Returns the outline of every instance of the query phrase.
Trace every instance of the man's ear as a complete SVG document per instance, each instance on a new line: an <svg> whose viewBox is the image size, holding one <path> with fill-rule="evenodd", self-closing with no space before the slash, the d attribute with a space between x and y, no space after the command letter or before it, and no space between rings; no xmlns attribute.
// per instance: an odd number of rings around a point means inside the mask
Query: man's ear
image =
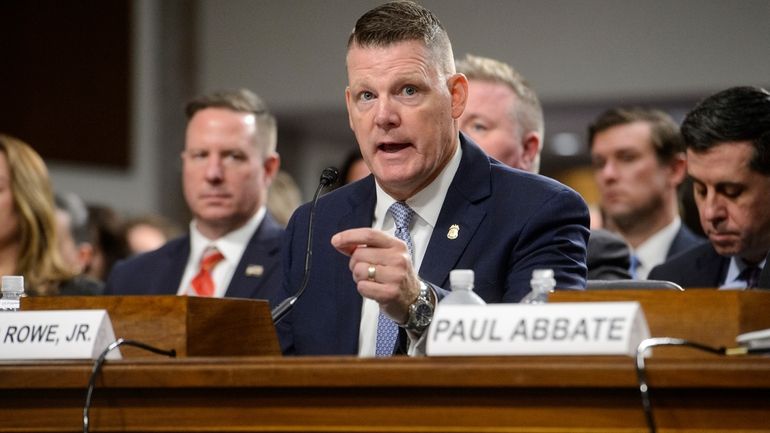
<svg viewBox="0 0 770 433"><path fill-rule="evenodd" d="M539 161L538 159L542 145L542 138L538 132L532 131L525 134L522 140L522 165L524 170L532 172L539 172Z"/></svg>
<svg viewBox="0 0 770 433"><path fill-rule="evenodd" d="M452 104L452 108L451 112L454 119L458 119L462 115L467 101L468 93L468 79L462 73L456 73L449 78L447 82L448 88L450 92Z"/></svg>
<svg viewBox="0 0 770 433"><path fill-rule="evenodd" d="M346 86L345 93L345 101L348 115L349 125L351 129L352 131L353 129L353 123L351 113L351 104L352 106L350 88Z"/></svg>
<svg viewBox="0 0 770 433"><path fill-rule="evenodd" d="M270 185L277 174L280 168L280 155L277 153L273 153L273 154L266 156L263 161L263 167L266 187Z"/></svg>
<svg viewBox="0 0 770 433"><path fill-rule="evenodd" d="M686 154L681 153L674 156L669 164L670 175L669 176L669 180L674 187L679 186L684 180L687 175L687 165Z"/></svg>

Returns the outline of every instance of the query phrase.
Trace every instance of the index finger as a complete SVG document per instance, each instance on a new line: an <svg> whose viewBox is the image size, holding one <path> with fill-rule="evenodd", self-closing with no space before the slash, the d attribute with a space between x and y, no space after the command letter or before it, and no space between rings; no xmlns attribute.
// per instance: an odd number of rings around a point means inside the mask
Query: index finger
<svg viewBox="0 0 770 433"><path fill-rule="evenodd" d="M349 256L353 253L358 246L376 247L385 248L390 246L390 237L382 231L369 228L356 228L340 232L334 235L331 240L332 245L340 252Z"/></svg>

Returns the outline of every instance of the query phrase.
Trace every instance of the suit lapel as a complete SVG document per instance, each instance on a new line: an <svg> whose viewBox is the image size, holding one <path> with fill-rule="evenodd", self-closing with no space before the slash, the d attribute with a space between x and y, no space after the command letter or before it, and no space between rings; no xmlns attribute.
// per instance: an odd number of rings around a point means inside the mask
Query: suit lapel
<svg viewBox="0 0 770 433"><path fill-rule="evenodd" d="M245 298L252 298L260 289L265 282L269 280L269 272L278 272L271 264L276 261L275 256L280 253L280 227L269 214L265 214L264 219L250 240L240 260L226 292L226 297Z"/></svg>
<svg viewBox="0 0 770 433"><path fill-rule="evenodd" d="M180 286L183 277L190 251L190 237L188 235L180 238L176 241L171 241L177 243L174 247L167 250L165 258L166 265L162 267L163 271L160 271L159 277L160 282L157 286L162 292L157 294L171 294L176 295Z"/></svg>
<svg viewBox="0 0 770 433"><path fill-rule="evenodd" d="M443 287L447 286L449 273L456 265L486 215L486 198L491 194L490 183L491 170L488 157L474 144L470 143L461 133L462 158L456 174L449 188L420 268L420 276L428 281Z"/></svg>
<svg viewBox="0 0 770 433"><path fill-rule="evenodd" d="M708 287L718 287L724 283L729 265L730 259L722 256L717 253L710 244L703 246L704 251L696 260L696 273L694 276L696 280L693 286Z"/></svg>

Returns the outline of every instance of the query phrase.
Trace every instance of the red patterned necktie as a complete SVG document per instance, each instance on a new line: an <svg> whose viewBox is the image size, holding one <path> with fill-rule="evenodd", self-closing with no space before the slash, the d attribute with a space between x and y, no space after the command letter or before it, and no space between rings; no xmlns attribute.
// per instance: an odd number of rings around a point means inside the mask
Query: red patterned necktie
<svg viewBox="0 0 770 433"><path fill-rule="evenodd" d="M200 262L200 268L198 274L192 279L191 284L192 288L198 296L207 297L213 296L215 289L215 285L212 278L211 272L213 269L224 257L214 246L206 249Z"/></svg>

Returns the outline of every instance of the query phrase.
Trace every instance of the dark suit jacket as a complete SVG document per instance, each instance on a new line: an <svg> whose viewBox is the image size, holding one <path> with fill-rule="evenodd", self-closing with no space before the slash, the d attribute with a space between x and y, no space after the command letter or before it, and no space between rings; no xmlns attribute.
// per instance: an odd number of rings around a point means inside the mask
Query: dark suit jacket
<svg viewBox="0 0 770 433"><path fill-rule="evenodd" d="M770 253L767 254L765 265L762 270L759 277L758 286L760 288L766 289L770 289Z"/></svg>
<svg viewBox="0 0 770 433"><path fill-rule="evenodd" d="M173 295L177 293L190 253L190 236L186 235L169 242L159 249L118 262L113 268L106 282L105 295ZM283 299L281 285L280 251L283 228L267 213L264 219L251 238L235 271L225 296L241 298L268 299L273 307ZM263 265L263 274L258 277L246 275L246 267L250 265Z"/></svg>
<svg viewBox="0 0 770 433"><path fill-rule="evenodd" d="M704 244L707 240L699 236L690 230L686 225L682 224L679 230L673 240L666 255L667 260L680 253L690 249L697 245Z"/></svg>
<svg viewBox="0 0 770 433"><path fill-rule="evenodd" d="M705 242L675 256L664 263L653 268L648 277L651 280L664 280L674 282L685 288L717 288L724 282L731 258L719 255L714 249L710 242Z"/></svg>
<svg viewBox="0 0 770 433"><path fill-rule="evenodd" d="M438 287L449 287L449 272L453 269L473 269L475 273L475 292L488 302L518 302L530 289L529 281L534 268L554 268L558 289L584 289L586 273L585 258L589 219L586 205L576 192L550 179L516 170L491 161L474 143L461 134L462 160L448 191L419 271L420 277ZM357 354L362 301L348 268L349 258L333 249L329 239L339 231L357 227L371 227L376 200L374 177L369 177L323 196L318 202L313 237L313 260L308 287L290 314L278 327L285 354ZM309 204L296 211L288 225L284 250L284 286L288 294L300 288L306 247ZM459 236L453 240L446 237L451 225L459 225Z"/></svg>
<svg viewBox="0 0 770 433"><path fill-rule="evenodd" d="M590 231L590 237L587 246L587 265L588 271L587 278L590 280L607 280L630 279L629 269L630 265L630 248L624 239L620 236L607 230L601 229L595 229Z"/></svg>

